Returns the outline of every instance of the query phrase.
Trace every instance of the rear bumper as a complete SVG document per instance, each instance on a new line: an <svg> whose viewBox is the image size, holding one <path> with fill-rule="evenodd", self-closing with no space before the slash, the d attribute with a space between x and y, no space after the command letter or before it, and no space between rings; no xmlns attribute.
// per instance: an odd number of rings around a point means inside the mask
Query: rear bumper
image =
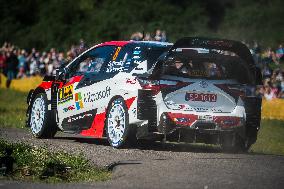
<svg viewBox="0 0 284 189"><path fill-rule="evenodd" d="M241 130L244 130L245 126L245 120L243 117L229 116L217 116L219 115L214 116L212 115L204 116L192 114L172 113L168 112L164 112L161 116L158 126L158 132L164 134L170 134L177 130L194 130L203 133L214 134L226 132L234 132L239 131L244 132Z"/></svg>
<svg viewBox="0 0 284 189"><path fill-rule="evenodd" d="M244 126L240 126L232 129L222 129L218 130L208 129L193 129L189 127L187 128L177 128L171 133L166 135L166 140L168 141L179 142L196 143L194 142L200 143L198 142L209 144L219 144L223 143L221 141L225 138L235 138L238 134L241 138L245 138L245 128Z"/></svg>

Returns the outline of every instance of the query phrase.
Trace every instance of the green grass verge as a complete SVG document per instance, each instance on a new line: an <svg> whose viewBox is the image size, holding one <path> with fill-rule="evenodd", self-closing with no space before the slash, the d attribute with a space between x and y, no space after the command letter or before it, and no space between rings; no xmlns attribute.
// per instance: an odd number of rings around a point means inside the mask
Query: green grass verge
<svg viewBox="0 0 284 189"><path fill-rule="evenodd" d="M0 157L5 157L7 149L9 149L13 152L11 156L14 162L14 170L9 175L4 176L0 176L3 180L8 178L18 180L41 181L49 183L66 182L76 182L78 181L83 182L104 181L110 179L110 173L106 170L95 167L88 162L83 156L76 156L70 155L66 153L56 153L50 152L43 148L37 148L29 146L25 144L18 143L12 144L2 140L0 140ZM1 174L3 175L3 169Z"/></svg>
<svg viewBox="0 0 284 189"><path fill-rule="evenodd" d="M25 126L25 115L27 107L26 100L28 93L20 92L17 91L0 88L0 127L11 127L24 128Z"/></svg>
<svg viewBox="0 0 284 189"><path fill-rule="evenodd" d="M256 143L251 147L250 151L255 153L274 154L280 155L284 155L284 121L272 120L262 120L261 125L261 126Z"/></svg>

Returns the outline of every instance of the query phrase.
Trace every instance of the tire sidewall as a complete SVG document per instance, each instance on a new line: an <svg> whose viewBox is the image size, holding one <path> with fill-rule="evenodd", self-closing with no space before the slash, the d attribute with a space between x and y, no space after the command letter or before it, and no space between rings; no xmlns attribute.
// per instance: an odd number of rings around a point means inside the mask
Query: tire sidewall
<svg viewBox="0 0 284 189"><path fill-rule="evenodd" d="M30 123L29 123L32 129L31 117L33 106L36 99L41 98L44 100L44 111L45 109L43 124L39 132L36 133L31 129L32 134L36 137L41 138L39 137L43 137L44 131L45 130L47 126L48 116L47 99L46 94L42 93L38 93L40 94L37 94L35 98L34 98L31 106L30 115Z"/></svg>
<svg viewBox="0 0 284 189"><path fill-rule="evenodd" d="M112 100L107 110L106 121L106 133L108 141L111 146L115 148L119 148L125 145L127 141L127 137L129 132L129 116L127 108L125 103L123 99L123 98L119 97L121 98L117 98L113 100ZM110 111L113 106L119 103L123 107L125 114L125 125L124 132L121 138L117 143L113 143L109 136L108 125L108 120Z"/></svg>

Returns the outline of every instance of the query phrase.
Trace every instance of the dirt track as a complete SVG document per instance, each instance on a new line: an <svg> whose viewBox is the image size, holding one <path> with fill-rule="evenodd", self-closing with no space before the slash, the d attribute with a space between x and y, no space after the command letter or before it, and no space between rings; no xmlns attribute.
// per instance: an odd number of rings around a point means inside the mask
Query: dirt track
<svg viewBox="0 0 284 189"><path fill-rule="evenodd" d="M19 129L4 129L0 128L0 137L12 142L19 141L27 143L36 146L43 146L51 150L62 151L73 153L82 153L95 164L99 166L106 166L113 171L113 180L104 183L67 185L69 184L52 185L10 182L6 182L0 183L0 188L81 188L283 188L284 184L284 156L246 154L230 154L222 153L219 148L208 147L184 144L179 144L175 145L171 144L162 145L162 143L142 144L135 148L129 149L113 149L108 145L106 140L96 140L89 138L64 134L60 134L56 135L55 139L34 139L28 131Z"/></svg>

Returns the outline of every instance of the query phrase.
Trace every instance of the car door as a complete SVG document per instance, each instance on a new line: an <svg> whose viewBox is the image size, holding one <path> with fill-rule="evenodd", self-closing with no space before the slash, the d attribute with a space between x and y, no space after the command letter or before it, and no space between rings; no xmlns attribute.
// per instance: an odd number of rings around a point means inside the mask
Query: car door
<svg viewBox="0 0 284 189"><path fill-rule="evenodd" d="M96 115L97 111L96 107L89 103L93 100L92 97L94 97L92 91L95 89L91 86L96 83L105 79L104 74L102 73L106 63L107 63L112 55L115 48L114 46L101 46L88 51L83 54L67 68L68 70L66 74L66 81L62 88L59 89L58 94L58 106L59 124L63 130L68 131L79 132L82 130L90 128L95 115Z"/></svg>

